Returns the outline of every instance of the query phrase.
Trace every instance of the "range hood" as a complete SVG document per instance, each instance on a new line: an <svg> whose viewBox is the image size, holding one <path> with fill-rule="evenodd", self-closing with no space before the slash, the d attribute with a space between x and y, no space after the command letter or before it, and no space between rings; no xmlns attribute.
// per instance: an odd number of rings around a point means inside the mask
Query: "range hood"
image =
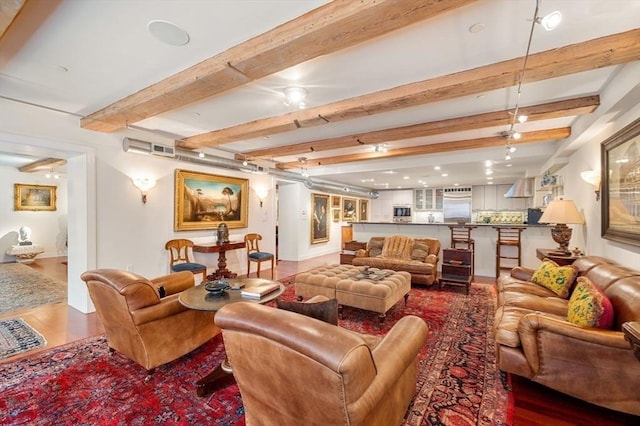
<svg viewBox="0 0 640 426"><path fill-rule="evenodd" d="M505 198L528 198L533 197L534 193L534 178L519 178L504 195Z"/></svg>

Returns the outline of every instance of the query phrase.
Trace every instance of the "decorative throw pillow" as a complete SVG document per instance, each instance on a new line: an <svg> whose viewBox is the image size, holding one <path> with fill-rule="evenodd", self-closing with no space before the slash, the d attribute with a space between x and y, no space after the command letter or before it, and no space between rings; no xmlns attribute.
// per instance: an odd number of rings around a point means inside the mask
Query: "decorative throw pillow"
<svg viewBox="0 0 640 426"><path fill-rule="evenodd" d="M593 327L609 329L612 327L614 318L614 311L611 303L602 290L585 277L579 277L575 288L569 300L567 317L568 321L579 326L588 327Z"/></svg>
<svg viewBox="0 0 640 426"><path fill-rule="evenodd" d="M386 258L405 259L409 259L411 255L414 243L414 239L410 237L403 236L399 236L395 235L386 238L383 246L382 252L382 256Z"/></svg>
<svg viewBox="0 0 640 426"><path fill-rule="evenodd" d="M577 276L578 272L577 268L571 265L565 266L560 266L554 262L549 260L542 261L542 263L532 276L531 281L532 282L545 287L549 289L562 298L568 298L573 284Z"/></svg>
<svg viewBox="0 0 640 426"><path fill-rule="evenodd" d="M326 322L330 324L337 325L338 323L338 304L336 299L331 299L323 302L309 303L293 301L284 301L276 298L276 304L279 309L290 311Z"/></svg>
<svg viewBox="0 0 640 426"><path fill-rule="evenodd" d="M413 250L411 256L412 260L424 261L425 259L429 254L429 250L430 250L429 246L426 244L421 242L415 241L414 243Z"/></svg>
<svg viewBox="0 0 640 426"><path fill-rule="evenodd" d="M381 256L384 242L384 237L374 237L372 238L371 238L368 244L369 256L372 257L377 257Z"/></svg>

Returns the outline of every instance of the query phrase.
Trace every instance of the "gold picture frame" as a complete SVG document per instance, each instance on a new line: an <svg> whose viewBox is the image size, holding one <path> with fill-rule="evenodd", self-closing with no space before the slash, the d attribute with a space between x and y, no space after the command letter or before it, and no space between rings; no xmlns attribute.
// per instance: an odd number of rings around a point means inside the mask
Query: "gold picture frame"
<svg viewBox="0 0 640 426"><path fill-rule="evenodd" d="M311 234L311 244L314 244L329 241L330 224L329 223L329 195L312 193L312 207Z"/></svg>
<svg viewBox="0 0 640 426"><path fill-rule="evenodd" d="M24 184L15 183L14 186L14 210L19 211L56 211L56 193L57 187L55 186Z"/></svg>
<svg viewBox="0 0 640 426"><path fill-rule="evenodd" d="M230 228L246 228L248 224L248 192L249 186L248 179L237 178L184 170L176 169L175 174L175 196L174 227L175 231L200 230L216 229L223 222Z"/></svg>
<svg viewBox="0 0 640 426"><path fill-rule="evenodd" d="M341 213L342 221L348 222L352 222L357 221L357 212L358 214L357 205L357 199L353 198L342 197L342 204Z"/></svg>
<svg viewBox="0 0 640 426"><path fill-rule="evenodd" d="M336 209L340 209L341 205L341 197L339 196L331 196L331 207Z"/></svg>
<svg viewBox="0 0 640 426"><path fill-rule="evenodd" d="M365 199L359 199L358 202L358 220L361 222L367 222L369 219L369 200Z"/></svg>
<svg viewBox="0 0 640 426"><path fill-rule="evenodd" d="M341 212L339 208L337 209L333 208L335 209L332 209L333 222L340 222L340 218Z"/></svg>

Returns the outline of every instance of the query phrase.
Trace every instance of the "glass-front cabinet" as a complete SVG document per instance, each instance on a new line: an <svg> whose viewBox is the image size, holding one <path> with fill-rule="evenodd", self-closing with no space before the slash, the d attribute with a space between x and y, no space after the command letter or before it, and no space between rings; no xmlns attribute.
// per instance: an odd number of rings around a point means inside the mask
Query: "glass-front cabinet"
<svg viewBox="0 0 640 426"><path fill-rule="evenodd" d="M414 189L414 204L416 210L441 210L443 207L443 190L440 188L424 188L420 189Z"/></svg>

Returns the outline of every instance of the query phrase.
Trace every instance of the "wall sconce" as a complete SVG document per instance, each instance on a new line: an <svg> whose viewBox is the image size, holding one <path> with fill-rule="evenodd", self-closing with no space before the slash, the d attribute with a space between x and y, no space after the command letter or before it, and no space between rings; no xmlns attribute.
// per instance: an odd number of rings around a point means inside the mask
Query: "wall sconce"
<svg viewBox="0 0 640 426"><path fill-rule="evenodd" d="M147 178L133 178L132 181L134 185L140 190L142 197L142 202L146 204L147 196L146 192L151 189L156 185L156 180L151 179Z"/></svg>
<svg viewBox="0 0 640 426"><path fill-rule="evenodd" d="M260 204L260 207L264 206L263 205L263 200L267 197L269 193L269 189L265 188L256 188L255 191L257 196L258 196Z"/></svg>
<svg viewBox="0 0 640 426"><path fill-rule="evenodd" d="M596 196L596 201L599 201L600 197L600 193L601 173L598 171L591 170L587 171L583 171L580 175L583 180L593 186Z"/></svg>

